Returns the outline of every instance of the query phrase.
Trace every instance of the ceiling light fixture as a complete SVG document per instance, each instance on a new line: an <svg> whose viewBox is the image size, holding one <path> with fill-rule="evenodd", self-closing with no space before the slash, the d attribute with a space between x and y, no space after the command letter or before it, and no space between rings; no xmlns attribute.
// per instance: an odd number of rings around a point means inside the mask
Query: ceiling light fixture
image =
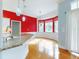
<svg viewBox="0 0 79 59"><path fill-rule="evenodd" d="M21 12L20 8L17 8L17 10L16 15L19 16L20 16Z"/></svg>
<svg viewBox="0 0 79 59"><path fill-rule="evenodd" d="M22 18L23 23L25 20L26 22L26 17L24 15Z"/></svg>
<svg viewBox="0 0 79 59"><path fill-rule="evenodd" d="M20 0L18 0L18 6L16 11L16 15L19 16L20 16L21 12L19 4L20 4Z"/></svg>
<svg viewBox="0 0 79 59"><path fill-rule="evenodd" d="M24 11L25 6L26 8L25 4L25 0L23 0L23 13ZM26 17L24 15L22 18L23 23L25 20L26 22Z"/></svg>

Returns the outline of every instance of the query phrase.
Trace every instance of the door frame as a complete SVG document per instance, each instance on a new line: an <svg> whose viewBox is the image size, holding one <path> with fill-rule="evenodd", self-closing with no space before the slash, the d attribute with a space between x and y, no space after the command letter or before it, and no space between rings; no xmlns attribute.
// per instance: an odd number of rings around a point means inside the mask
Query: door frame
<svg viewBox="0 0 79 59"><path fill-rule="evenodd" d="M12 22L18 22L20 25L19 24L20 28L19 26L19 32L21 36L21 22L22 21L12 20L11 21L11 28L14 28L12 26ZM12 35L12 32L11 33Z"/></svg>

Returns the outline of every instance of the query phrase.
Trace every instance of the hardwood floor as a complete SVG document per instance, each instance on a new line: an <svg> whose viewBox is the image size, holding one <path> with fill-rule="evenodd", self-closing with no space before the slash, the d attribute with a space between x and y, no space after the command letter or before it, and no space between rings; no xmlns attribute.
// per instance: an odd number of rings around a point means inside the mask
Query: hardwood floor
<svg viewBox="0 0 79 59"><path fill-rule="evenodd" d="M44 53L39 52L38 49L37 45L29 45L29 50L28 57L27 55L25 59L48 59L48 56L47 54L43 52ZM54 57L49 57L51 59Z"/></svg>
<svg viewBox="0 0 79 59"><path fill-rule="evenodd" d="M29 45L29 52L25 59L55 59L54 56L50 56L44 52L40 52L39 53L38 46L34 44L30 44L32 45ZM72 55L69 51L59 48L60 54L59 55L59 59L79 59L79 57Z"/></svg>
<svg viewBox="0 0 79 59"><path fill-rule="evenodd" d="M79 57L76 56L71 54L68 50L65 50L60 48L59 50L60 52L59 59L79 59Z"/></svg>

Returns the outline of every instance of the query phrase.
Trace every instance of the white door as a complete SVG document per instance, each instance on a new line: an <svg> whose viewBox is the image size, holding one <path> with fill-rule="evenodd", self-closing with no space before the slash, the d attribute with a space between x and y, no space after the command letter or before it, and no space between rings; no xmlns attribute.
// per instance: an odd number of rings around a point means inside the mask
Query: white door
<svg viewBox="0 0 79 59"><path fill-rule="evenodd" d="M71 18L72 22L71 26L72 24L72 28L71 32L72 30L72 34L71 37L72 35L71 39L72 37L71 42L71 50L72 50L79 53L79 10L74 10L73 12L72 10Z"/></svg>

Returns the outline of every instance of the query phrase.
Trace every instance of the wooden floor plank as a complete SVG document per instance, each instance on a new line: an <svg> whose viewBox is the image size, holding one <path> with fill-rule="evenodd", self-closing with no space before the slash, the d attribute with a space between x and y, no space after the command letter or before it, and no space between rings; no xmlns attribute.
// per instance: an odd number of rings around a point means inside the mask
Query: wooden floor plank
<svg viewBox="0 0 79 59"><path fill-rule="evenodd" d="M39 52L38 47L37 45L31 45L33 44L29 45L29 52L25 59L54 59L54 56L51 57L49 56L44 52ZM59 59L79 59L79 57L72 55L69 51L59 48L60 54L59 55Z"/></svg>

